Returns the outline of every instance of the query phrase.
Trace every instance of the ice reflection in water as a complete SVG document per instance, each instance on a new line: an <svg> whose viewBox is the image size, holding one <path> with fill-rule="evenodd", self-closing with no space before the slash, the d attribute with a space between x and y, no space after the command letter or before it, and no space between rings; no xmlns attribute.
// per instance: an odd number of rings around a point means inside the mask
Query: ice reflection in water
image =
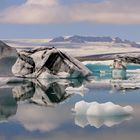
<svg viewBox="0 0 140 140"><path fill-rule="evenodd" d="M50 81L44 80L26 80L25 82L13 85L12 83L12 94L7 94L1 93L0 96L0 120L5 120L19 112L20 112L20 110L25 113L23 116L29 114L31 114L23 107L27 106L29 108L30 112L35 112L36 108L38 113L39 110L41 111L43 109L40 107L41 108L37 108L39 107L32 105L35 104L42 106L55 106L55 105L65 101L67 99L73 95L75 95L78 91L78 89L80 93L82 92L80 87L83 87L84 89L83 85L85 82L85 80L83 79L73 79L69 80L54 80ZM19 105L22 101L23 105ZM41 112L39 114L42 114L41 117L44 114ZM76 88L76 93L74 92L75 90ZM50 113L47 113L47 117L48 115Z"/></svg>
<svg viewBox="0 0 140 140"><path fill-rule="evenodd" d="M16 101L11 94L8 95L4 93L2 94L0 94L0 122L6 121L5 120L9 117L16 114L17 108L17 102Z"/></svg>
<svg viewBox="0 0 140 140"><path fill-rule="evenodd" d="M30 131L34 131L39 130L44 132L53 130L60 127L61 125L70 120L71 120L71 124L74 120L74 116L72 116L71 109L72 106L66 106L64 105L60 107L57 104L63 103L68 99L74 95L77 94L83 95L86 92L88 92L87 84L88 82L83 79L77 79L65 80L67 79L60 80L56 79L56 80L49 81L43 80L28 80L23 83L19 84L12 85L12 94L6 94L8 95L0 94L0 106L1 120L11 120L15 122L19 122L26 130ZM130 120L131 118L130 116L114 117L103 118L97 117L75 116L75 124L80 126L83 127L88 125L93 126L97 128L99 128L104 125L110 127L115 126L113 125L119 124L126 120ZM54 108L49 108L51 107L56 107Z"/></svg>
<svg viewBox="0 0 140 140"><path fill-rule="evenodd" d="M98 116L100 117L92 116L80 115L76 115L75 118L75 124L83 128L88 125L98 128L102 127L104 125L108 127L113 127L111 126L117 125L123 122L124 121L133 119L132 118L132 116L130 115L116 116L106 117L102 117Z"/></svg>
<svg viewBox="0 0 140 140"><path fill-rule="evenodd" d="M62 102L71 96L75 94L75 90L79 88L79 92L81 92L81 88L79 87L83 87L84 79L74 79L71 81L67 80L53 81L40 80L42 79L38 80L33 80L29 81L26 83L22 85L16 86L12 89L13 97L14 98L18 101L22 100L23 101L27 100L31 103L34 103L40 105L52 106L58 103ZM83 90L84 92L84 89Z"/></svg>

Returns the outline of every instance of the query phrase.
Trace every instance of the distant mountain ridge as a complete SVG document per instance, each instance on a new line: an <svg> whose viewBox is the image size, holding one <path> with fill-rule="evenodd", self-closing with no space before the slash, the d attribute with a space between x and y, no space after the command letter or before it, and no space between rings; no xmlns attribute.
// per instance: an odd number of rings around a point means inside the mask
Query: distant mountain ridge
<svg viewBox="0 0 140 140"><path fill-rule="evenodd" d="M122 40L121 38L117 37L113 39L113 38L107 36L101 37L88 36L84 36L74 35L75 36L66 37L68 38L61 36L51 39L53 40L49 41L53 43L58 42L64 42L79 43L94 42L109 42L120 43L124 43L136 45L140 46L138 44L132 41L126 40Z"/></svg>

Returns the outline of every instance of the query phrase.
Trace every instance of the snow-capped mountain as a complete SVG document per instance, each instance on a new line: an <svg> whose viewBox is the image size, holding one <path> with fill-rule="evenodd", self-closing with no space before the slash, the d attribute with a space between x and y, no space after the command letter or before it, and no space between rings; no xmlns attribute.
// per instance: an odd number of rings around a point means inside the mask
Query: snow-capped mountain
<svg viewBox="0 0 140 140"><path fill-rule="evenodd" d="M62 51L65 51L71 55L76 56L82 56L95 55L102 54L119 53L123 53L140 52L140 44L132 41L126 40L122 40L122 39L118 37L114 38L108 37L101 37L85 36L81 36L75 35L73 36L62 36L51 39L19 39L7 40L3 40L4 42L10 46L14 47L20 50L21 49L27 49L45 46L47 47L48 46L55 47Z"/></svg>
<svg viewBox="0 0 140 140"><path fill-rule="evenodd" d="M132 41L127 40L123 40L120 38L119 37L113 38L107 36L101 37L87 36L83 36L73 35L75 36L63 37L62 36L54 38L48 42L52 43L65 42L76 43L80 43L95 42L108 42L112 43L110 42L119 43L124 43L134 45L134 47L140 47L140 45Z"/></svg>
<svg viewBox="0 0 140 140"><path fill-rule="evenodd" d="M63 37L59 36L61 37L57 37L51 40L50 42L67 42L78 43L93 42L111 42L114 40L110 37L97 37L87 36L83 36L73 35L75 36L71 36L67 38Z"/></svg>

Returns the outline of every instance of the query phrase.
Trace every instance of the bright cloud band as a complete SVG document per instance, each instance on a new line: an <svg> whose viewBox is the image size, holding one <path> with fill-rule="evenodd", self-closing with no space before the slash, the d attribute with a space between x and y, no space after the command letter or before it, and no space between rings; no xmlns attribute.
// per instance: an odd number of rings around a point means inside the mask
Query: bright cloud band
<svg viewBox="0 0 140 140"><path fill-rule="evenodd" d="M140 11L139 4L140 6L140 1L136 0L104 0L96 3L92 2L73 3L69 5L65 5L60 3L60 0L38 0L40 1L34 0L27 0L26 2L20 5L6 8L6 9L0 12L0 22L3 23L8 23L29 24L40 24L61 23L65 23L86 22L94 23L125 24L140 24Z"/></svg>

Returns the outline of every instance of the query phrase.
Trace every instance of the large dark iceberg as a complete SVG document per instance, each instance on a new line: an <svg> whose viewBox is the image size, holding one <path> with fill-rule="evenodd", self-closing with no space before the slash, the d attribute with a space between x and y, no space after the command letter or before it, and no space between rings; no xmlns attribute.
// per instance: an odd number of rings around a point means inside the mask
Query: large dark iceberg
<svg viewBox="0 0 140 140"><path fill-rule="evenodd" d="M30 50L22 51L18 53L18 58L16 62L12 68L12 71L15 76L29 78L50 78L77 78L86 77L90 75L91 75L91 73L89 69L84 66L81 62L67 54L67 53L62 52L53 47L41 47L43 48L39 48Z"/></svg>
<svg viewBox="0 0 140 140"><path fill-rule="evenodd" d="M12 47L11 47L2 41L0 39L0 59L6 57L16 57L17 55L16 49Z"/></svg>
<svg viewBox="0 0 140 140"><path fill-rule="evenodd" d="M11 68L14 64L16 61L17 57L17 53L16 48L12 47L11 47L2 41L0 41L0 75L1 77L6 76L13 76L12 71L11 73Z"/></svg>

